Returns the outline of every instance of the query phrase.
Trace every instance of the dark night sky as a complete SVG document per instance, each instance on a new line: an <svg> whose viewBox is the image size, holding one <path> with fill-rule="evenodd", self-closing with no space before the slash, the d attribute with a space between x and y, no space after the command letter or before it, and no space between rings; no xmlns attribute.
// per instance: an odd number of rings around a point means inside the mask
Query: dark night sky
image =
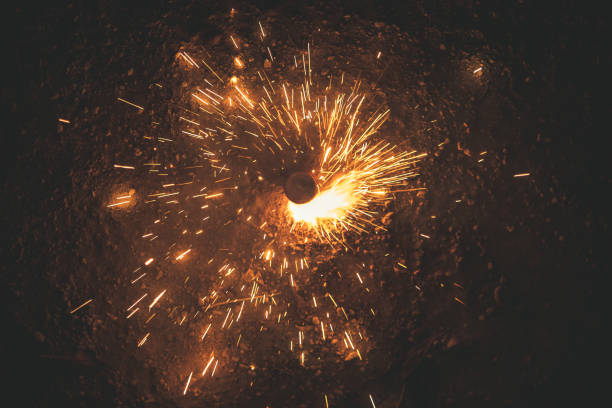
<svg viewBox="0 0 612 408"><path fill-rule="evenodd" d="M463 376L470 377L482 393L493 393L509 379L523 373L478 362L481 347L486 353L522 357L514 349L530 349L529 371L535 380L526 380L511 402L493 397L491 405L480 405L459 393L449 406L563 406L569 403L587 406L604 390L604 375L598 373L607 346L600 335L607 292L600 279L609 269L603 258L609 247L608 202L606 192L610 190L607 142L609 132L602 122L612 113L604 85L610 66L608 16L594 6L549 1L416 1L355 1L333 2L338 13L357 15L366 20L396 24L404 32L438 31L447 47L470 48L461 33L479 31L503 64L524 81L514 83L507 98L520 102L530 117L515 141L507 141L509 151L525 153L526 163L539 169L538 179L548 200L555 199L555 206L542 206L524 218L553 220L545 225L534 221L524 234L548 237L547 250L529 252L525 261L520 243L516 243L517 252L501 258L507 272L536 265L532 277L511 283L505 296L510 299L478 344L435 356L400 376L417 389L401 406L443 406L449 389L462 389ZM65 320L65 331L45 334L46 342L37 337L46 315L41 310L65 303L48 270L57 256L47 245L53 240L76 241L66 232L55 234L49 229L62 220L52 219L56 206L63 206L62 191L70 188L70 170L78 165L69 141L57 139L57 117L63 104L73 102L55 94L73 80L64 72L78 54L121 38L144 37L150 24L161 19L176 30L173 41L186 41L199 33L206 39L209 28L200 24L206 16L231 8L230 2L156 1L130 3L108 0L93 2L18 3L3 6L4 25L2 104L3 119L2 174L2 340L9 395L15 393L20 406L78 406L81 398L87 406L106 405L79 384L81 375L92 378L96 392L106 393L110 404L118 393L95 362L83 364L43 357L64 340L64 335L76 330L71 320ZM259 1L253 3L263 12L298 14L306 2ZM103 68L97 66L86 80L102 85L106 81ZM507 336L503 327L523 328L527 331L534 327L544 327L536 338L516 330ZM538 359L538 350L555 349L556 360ZM49 223L31 223L49 215ZM535 144L538 133L548 142ZM498 247L512 252L512 243ZM474 370L462 371L457 368L473 365Z"/></svg>

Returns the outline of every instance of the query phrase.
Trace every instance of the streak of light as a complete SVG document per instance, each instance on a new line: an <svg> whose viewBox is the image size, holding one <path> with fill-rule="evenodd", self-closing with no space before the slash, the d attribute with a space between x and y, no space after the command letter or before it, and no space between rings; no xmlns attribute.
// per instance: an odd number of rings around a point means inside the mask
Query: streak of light
<svg viewBox="0 0 612 408"><path fill-rule="evenodd" d="M192 249L189 249L185 251L178 256L177 255L176 260L182 260L186 254L187 255L191 250Z"/></svg>
<svg viewBox="0 0 612 408"><path fill-rule="evenodd" d="M134 307L143 299L148 295L146 293L142 296L131 305L127 310L128 311L132 309Z"/></svg>
<svg viewBox="0 0 612 408"><path fill-rule="evenodd" d="M166 292L168 290L163 290L151 303L148 308L149 308L150 311L154 306L161 298Z"/></svg>
<svg viewBox="0 0 612 408"><path fill-rule="evenodd" d="M199 66L187 53L183 52L180 52L181 56L191 65L197 67L195 68L199 68Z"/></svg>
<svg viewBox="0 0 612 408"><path fill-rule="evenodd" d="M142 278L148 274L144 273L142 274L138 277L130 282L132 283L130 284L134 284L135 283Z"/></svg>
<svg viewBox="0 0 612 408"><path fill-rule="evenodd" d="M231 307L230 309L229 307L224 321L221 327L222 328L224 328L228 318L231 311Z"/></svg>
<svg viewBox="0 0 612 408"><path fill-rule="evenodd" d="M214 359L214 356L211 352L211 356L208 362L204 368L202 374L203 377L206 373L209 367Z"/></svg>
<svg viewBox="0 0 612 408"><path fill-rule="evenodd" d="M121 205L127 204L131 202L131 200L126 200L128 201L124 201L108 205L107 207L113 207Z"/></svg>
<svg viewBox="0 0 612 408"><path fill-rule="evenodd" d="M138 105L121 98L117 98L117 100L118 100L134 107L140 110L144 110L144 108Z"/></svg>
<svg viewBox="0 0 612 408"><path fill-rule="evenodd" d="M82 308L86 306L93 301L93 299L89 299L82 304L71 311L70 310L70 314L73 314Z"/></svg>
<svg viewBox="0 0 612 408"><path fill-rule="evenodd" d="M128 319L132 317L139 309L140 308L137 308L135 309L126 316L126 319Z"/></svg>
<svg viewBox="0 0 612 408"><path fill-rule="evenodd" d="M186 384L184 390L183 395L186 395L188 388L190 384L193 373L193 371L192 371L189 376Z"/></svg>
<svg viewBox="0 0 612 408"><path fill-rule="evenodd" d="M201 340L205 340L204 339L206 336L208 332L211 327L212 323L209 323L209 324L203 334L201 338Z"/></svg>
<svg viewBox="0 0 612 408"><path fill-rule="evenodd" d="M139 348L143 345L144 345L148 338L149 338L150 334L150 332L148 332L140 341L137 346Z"/></svg>

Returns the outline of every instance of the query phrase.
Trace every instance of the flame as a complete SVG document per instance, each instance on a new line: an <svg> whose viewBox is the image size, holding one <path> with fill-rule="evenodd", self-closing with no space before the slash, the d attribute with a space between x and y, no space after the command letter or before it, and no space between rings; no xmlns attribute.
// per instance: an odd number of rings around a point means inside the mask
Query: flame
<svg viewBox="0 0 612 408"><path fill-rule="evenodd" d="M341 221L349 212L356 200L354 195L355 185L351 179L344 179L324 191L320 193L307 203L301 204L296 204L289 201L289 209L295 223L302 222L314 226L323 221Z"/></svg>

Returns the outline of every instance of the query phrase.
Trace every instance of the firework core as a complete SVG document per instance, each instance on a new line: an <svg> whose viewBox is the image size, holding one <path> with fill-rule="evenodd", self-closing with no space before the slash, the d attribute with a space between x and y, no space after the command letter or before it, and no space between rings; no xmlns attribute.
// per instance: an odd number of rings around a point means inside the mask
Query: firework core
<svg viewBox="0 0 612 408"><path fill-rule="evenodd" d="M296 204L304 204L310 202L318 194L318 187L311 175L305 172L298 172L290 175L285 184L284 188L287 198L292 202Z"/></svg>
<svg viewBox="0 0 612 408"><path fill-rule="evenodd" d="M350 210L355 202L354 187L348 180L343 180L343 182L335 183L330 187L320 192L309 201L303 204L298 204L293 202L289 202L289 210L295 222L302 222L313 225L319 224L322 222L329 222L342 221Z"/></svg>

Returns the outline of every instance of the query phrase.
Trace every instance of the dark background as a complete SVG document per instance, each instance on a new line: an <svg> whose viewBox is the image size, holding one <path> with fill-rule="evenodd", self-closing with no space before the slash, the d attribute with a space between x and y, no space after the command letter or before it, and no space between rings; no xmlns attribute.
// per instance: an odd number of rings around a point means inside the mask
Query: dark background
<svg viewBox="0 0 612 408"><path fill-rule="evenodd" d="M609 269L604 259L610 246L607 211L609 206L608 145L609 131L604 122L610 115L609 95L605 95L610 65L608 18L602 10L582 2L490 1L349 1L332 3L335 11L399 26L405 32L437 31L448 46L464 46L466 32L477 29L518 79L509 97L517 98L532 115L520 135L507 146L512 151L528 151L531 165L537 164L539 181L550 186L544 197L555 205L527 206L516 211L528 221L522 236L497 247L502 254L497 259L507 271L529 270L504 287L504 309L495 315L478 342L426 358L415 368L397 374L410 386L401 406L544 406L589 405L606 391L607 376L602 366L608 345L601 331L607 290L600 280ZM4 6L2 110L2 288L2 336L6 397L23 406L72 406L83 400L86 406L110 406L117 390L107 383L102 365L83 356L48 359L50 344L39 339L47 315L40 310L63 301L61 291L45 279L45 270L57 255L51 241L60 240L70 243L77 239L68 230L58 234L48 230L45 218L64 205L61 192L71 187L70 170L79 160L70 149L70 141L57 140L57 118L67 101L56 97L56 90L74 81L65 71L80 51L100 49L103 57L106 44L121 38L135 38L132 52L138 55L150 24L161 19L175 28L173 41L188 40L199 32L205 39L207 28L200 23L209 15L232 7L227 2L139 2L99 1L95 2L20 3ZM262 1L253 3L263 12L270 10L299 14L303 2ZM92 69L84 81L104 83L103 69ZM528 251L521 241L536 236L546 244ZM81 387L80 377L90 377L96 392ZM486 405L473 396L483 394L492 397ZM75 330L72 319L65 319L66 331ZM518 371L513 361L529 367ZM537 133L548 142L535 143ZM101 401L93 396L101 394L109 398ZM61 339L55 333L42 335Z"/></svg>

